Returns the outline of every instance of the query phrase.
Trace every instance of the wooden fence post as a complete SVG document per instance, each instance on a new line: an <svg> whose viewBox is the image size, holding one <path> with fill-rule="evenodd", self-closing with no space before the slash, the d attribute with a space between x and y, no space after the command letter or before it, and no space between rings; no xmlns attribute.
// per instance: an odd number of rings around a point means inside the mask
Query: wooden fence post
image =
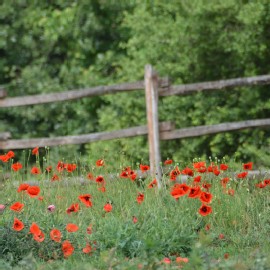
<svg viewBox="0 0 270 270"><path fill-rule="evenodd" d="M160 160L161 162L160 153L159 137L158 104L158 77L156 73L153 69L151 65L145 65L145 89L146 101L147 115L148 137L149 150L150 168L152 177L156 177L158 188L161 188L161 173Z"/></svg>

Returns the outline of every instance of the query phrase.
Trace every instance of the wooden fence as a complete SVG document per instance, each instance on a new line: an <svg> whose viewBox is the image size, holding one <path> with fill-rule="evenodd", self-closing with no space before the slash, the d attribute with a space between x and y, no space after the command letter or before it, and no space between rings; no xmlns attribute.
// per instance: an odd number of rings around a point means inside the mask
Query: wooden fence
<svg viewBox="0 0 270 270"><path fill-rule="evenodd" d="M58 93L54 93L16 97L7 97L7 93L4 89L0 88L0 108L5 108L41 104L64 101L73 100L100 95L109 94L113 94L126 91L145 90L147 114L147 125L108 132L102 132L72 136L64 136L52 138L19 139L13 140L9 132L0 133L0 149L4 150L15 149L20 149L49 146L53 146L71 144L80 144L103 140L107 140L144 135L148 134L149 152L149 156L151 172L157 179L159 187L161 174L160 167L160 149L159 144L160 140L167 140L192 137L231 131L259 127L263 128L270 127L270 118L218 124L207 126L199 126L179 129L175 129L173 122L158 122L158 102L159 96L182 95L186 95L201 91L217 91L223 89L229 89L235 87L270 84L270 75L242 78L190 84L180 85L170 85L168 78L159 78L157 74L150 65L146 65L145 72L144 81L108 86L99 86L90 88L65 91Z"/></svg>

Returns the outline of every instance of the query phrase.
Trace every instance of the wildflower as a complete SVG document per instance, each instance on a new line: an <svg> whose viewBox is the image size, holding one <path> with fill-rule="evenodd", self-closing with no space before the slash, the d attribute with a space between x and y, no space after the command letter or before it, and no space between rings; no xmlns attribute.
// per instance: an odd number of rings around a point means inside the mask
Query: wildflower
<svg viewBox="0 0 270 270"><path fill-rule="evenodd" d="M35 147L32 151L32 155L36 155L36 157L39 153L39 147Z"/></svg>
<svg viewBox="0 0 270 270"><path fill-rule="evenodd" d="M105 184L105 180L103 176L99 175L101 176L97 176L95 181L99 184Z"/></svg>
<svg viewBox="0 0 270 270"><path fill-rule="evenodd" d="M169 165L173 163L173 160L172 159L168 159L164 161L164 165Z"/></svg>
<svg viewBox="0 0 270 270"><path fill-rule="evenodd" d="M59 176L57 174L53 174L53 176L51 178L52 183L53 181L57 181L60 180Z"/></svg>
<svg viewBox="0 0 270 270"><path fill-rule="evenodd" d="M137 199L136 199L139 205L140 204L144 201L144 194L142 193L138 193Z"/></svg>
<svg viewBox="0 0 270 270"><path fill-rule="evenodd" d="M186 167L186 168L182 170L182 174L192 176L194 176L194 173L192 169L188 167Z"/></svg>
<svg viewBox="0 0 270 270"><path fill-rule="evenodd" d="M191 187L190 190L188 197L191 198L196 198L200 196L201 192L201 190L199 186L195 187Z"/></svg>
<svg viewBox="0 0 270 270"><path fill-rule="evenodd" d="M15 153L13 151L9 151L6 155L8 158L9 159L13 158L14 156L15 158Z"/></svg>
<svg viewBox="0 0 270 270"><path fill-rule="evenodd" d="M90 199L91 199L91 195L89 194L83 194L85 195L81 195L78 197L80 201L86 205L86 207L92 207L92 203Z"/></svg>
<svg viewBox="0 0 270 270"><path fill-rule="evenodd" d="M211 187L211 184L207 183L203 183L202 187L205 189L206 189L207 192Z"/></svg>
<svg viewBox="0 0 270 270"><path fill-rule="evenodd" d="M74 204L73 204L66 210L67 214L69 214L73 212L78 212L80 209L80 207L78 203Z"/></svg>
<svg viewBox="0 0 270 270"><path fill-rule="evenodd" d="M74 232L78 231L79 227L75 224L69 223L66 225L66 230L69 232Z"/></svg>
<svg viewBox="0 0 270 270"><path fill-rule="evenodd" d="M243 179L244 178L248 175L248 172L243 172L238 174L237 173L237 178Z"/></svg>
<svg viewBox="0 0 270 270"><path fill-rule="evenodd" d="M138 222L138 220L136 216L134 216L133 215L132 220L134 224Z"/></svg>
<svg viewBox="0 0 270 270"><path fill-rule="evenodd" d="M224 259L228 259L229 257L229 253L225 253L224 255Z"/></svg>
<svg viewBox="0 0 270 270"><path fill-rule="evenodd" d="M87 227L86 232L87 230L87 234L92 234L92 224L91 224Z"/></svg>
<svg viewBox="0 0 270 270"><path fill-rule="evenodd" d="M56 168L58 172L62 172L64 169L65 165L62 161L58 161L58 163L56 167Z"/></svg>
<svg viewBox="0 0 270 270"><path fill-rule="evenodd" d="M223 188L226 188L226 186L230 179L228 178L230 177L226 177L222 179L221 180L221 184Z"/></svg>
<svg viewBox="0 0 270 270"><path fill-rule="evenodd" d="M209 215L212 211L212 207L207 205L204 205L204 204L200 207L199 212L199 214L203 216L205 216Z"/></svg>
<svg viewBox="0 0 270 270"><path fill-rule="evenodd" d="M176 257L176 263L183 263L181 262L185 263L188 263L189 261L189 259L188 258Z"/></svg>
<svg viewBox="0 0 270 270"><path fill-rule="evenodd" d="M32 233L34 235L40 235L41 233L41 231L38 225L34 222L33 221L32 226L31 224L29 231L30 229L30 233Z"/></svg>
<svg viewBox="0 0 270 270"><path fill-rule="evenodd" d="M229 166L225 164L220 164L220 170L225 171L229 168Z"/></svg>
<svg viewBox="0 0 270 270"><path fill-rule="evenodd" d="M3 213L6 207L4 206L6 205L0 204L0 213Z"/></svg>
<svg viewBox="0 0 270 270"><path fill-rule="evenodd" d="M16 218L14 218L13 229L13 230L18 231L19 231L23 230L24 226L23 222Z"/></svg>
<svg viewBox="0 0 270 270"><path fill-rule="evenodd" d="M252 170L253 164L253 162L249 162L244 164L243 165L243 169L246 170Z"/></svg>
<svg viewBox="0 0 270 270"><path fill-rule="evenodd" d="M17 190L18 193L22 191L26 191L30 185L26 183L22 183L22 185L21 183Z"/></svg>
<svg viewBox="0 0 270 270"><path fill-rule="evenodd" d="M105 186L101 186L103 187L99 187L98 190L104 193L105 191L106 193L106 189Z"/></svg>
<svg viewBox="0 0 270 270"><path fill-rule="evenodd" d="M153 188L157 186L157 181L155 178L153 181L152 180L148 186L148 188Z"/></svg>
<svg viewBox="0 0 270 270"><path fill-rule="evenodd" d="M56 205L49 205L47 208L48 211L50 212L54 212L56 207L54 206Z"/></svg>
<svg viewBox="0 0 270 270"><path fill-rule="evenodd" d="M182 184L175 184L172 189L171 194L175 199L177 199L182 196L183 196L189 192L190 188L189 186L184 183Z"/></svg>
<svg viewBox="0 0 270 270"><path fill-rule="evenodd" d="M94 175L92 173L88 173L87 176L88 179L90 180L94 180Z"/></svg>
<svg viewBox="0 0 270 270"><path fill-rule="evenodd" d="M193 163L193 168L197 170L201 168L206 166L206 165L205 161L199 161L201 162L197 162Z"/></svg>
<svg viewBox="0 0 270 270"><path fill-rule="evenodd" d="M88 242L85 247L83 249L83 253L88 254L92 252L92 248L90 244Z"/></svg>
<svg viewBox="0 0 270 270"><path fill-rule="evenodd" d="M146 165L144 165L140 164L140 168L141 172L148 172L146 171L150 170L150 166Z"/></svg>
<svg viewBox="0 0 270 270"><path fill-rule="evenodd" d="M197 183L201 182L201 176L200 175L193 178L193 183Z"/></svg>
<svg viewBox="0 0 270 270"><path fill-rule="evenodd" d="M37 167L33 167L31 170L31 174L38 175L36 174L40 174L40 169Z"/></svg>
<svg viewBox="0 0 270 270"><path fill-rule="evenodd" d="M72 173L76 168L77 167L76 164L65 164L65 170L66 168L67 172Z"/></svg>
<svg viewBox="0 0 270 270"><path fill-rule="evenodd" d="M113 208L111 204L110 203L106 203L104 206L104 210L107 212L111 212Z"/></svg>
<svg viewBox="0 0 270 270"><path fill-rule="evenodd" d="M181 172L178 167L177 165L170 173L169 176L170 176L170 180L172 181L176 181L177 176L181 174Z"/></svg>
<svg viewBox="0 0 270 270"><path fill-rule="evenodd" d="M69 240L65 240L62 244L62 250L65 258L66 258L72 255L73 251L74 251L74 247L72 245Z"/></svg>
<svg viewBox="0 0 270 270"><path fill-rule="evenodd" d="M33 239L38 242L43 242L45 238L45 236L43 232L42 231L38 234L33 234Z"/></svg>
<svg viewBox="0 0 270 270"><path fill-rule="evenodd" d="M0 155L0 160L5 163L8 162L9 158L7 155Z"/></svg>
<svg viewBox="0 0 270 270"><path fill-rule="evenodd" d="M220 235L219 233L219 239L222 240L225 238L225 235L221 233Z"/></svg>
<svg viewBox="0 0 270 270"><path fill-rule="evenodd" d="M62 236L61 232L57 229L52 229L50 232L50 236L51 240L55 241L56 242L61 242L61 238Z"/></svg>
<svg viewBox="0 0 270 270"><path fill-rule="evenodd" d="M104 164L105 164L103 159L100 159L96 161L96 166L99 167L104 166Z"/></svg>
<svg viewBox="0 0 270 270"><path fill-rule="evenodd" d="M235 191L232 189L228 189L227 194L228 192L228 195L234 196Z"/></svg>
<svg viewBox="0 0 270 270"><path fill-rule="evenodd" d="M163 260L164 263L166 264L170 264L171 262L172 261L168 258L166 256Z"/></svg>
<svg viewBox="0 0 270 270"><path fill-rule="evenodd" d="M40 192L40 188L37 186L29 186L26 191L27 191L27 192L30 197L34 197L38 196L38 195Z"/></svg>
<svg viewBox="0 0 270 270"><path fill-rule="evenodd" d="M132 169L129 173L129 179L133 181L137 178L137 175L135 171L133 170Z"/></svg>
<svg viewBox="0 0 270 270"><path fill-rule="evenodd" d="M205 229L207 231L209 231L211 227L210 224L206 224Z"/></svg>
<svg viewBox="0 0 270 270"><path fill-rule="evenodd" d="M49 173L52 171L52 166L48 166L48 168L47 166L45 170Z"/></svg>
<svg viewBox="0 0 270 270"><path fill-rule="evenodd" d="M18 162L13 164L12 163L11 167L13 171L20 171L18 170L22 169L22 167L23 167L21 163Z"/></svg>
<svg viewBox="0 0 270 270"><path fill-rule="evenodd" d="M202 192L200 195L200 199L202 203L211 203L212 198L212 194L207 192Z"/></svg>
<svg viewBox="0 0 270 270"><path fill-rule="evenodd" d="M10 206L10 209L16 212L20 212L24 206L25 205L19 202L16 202Z"/></svg>

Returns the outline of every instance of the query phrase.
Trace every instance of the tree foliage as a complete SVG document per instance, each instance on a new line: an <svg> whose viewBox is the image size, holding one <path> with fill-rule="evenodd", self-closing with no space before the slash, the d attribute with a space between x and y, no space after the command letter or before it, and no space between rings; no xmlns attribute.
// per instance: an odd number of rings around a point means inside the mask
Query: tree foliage
<svg viewBox="0 0 270 270"><path fill-rule="evenodd" d="M60 91L82 87L143 79L145 64L151 63L161 76L169 76L174 84L178 84L267 74L269 70L270 38L269 34L270 18L270 4L268 0L256 1L207 1L203 0L189 1L120 1L63 1L59 1L30 4L25 1L3 1L0 7L0 49L2 57L0 61L0 83L6 85L10 96L23 95ZM138 91L134 93L110 95L66 103L32 106L1 111L3 118L0 128L11 132L14 138L66 135L87 133L135 126L146 123L144 92ZM263 118L269 117L270 101L269 86L253 86L208 93L200 93L189 96L174 96L161 98L159 102L159 112L160 120L173 120L177 128ZM236 154L244 160L251 159L261 164L267 163L265 158L269 152L269 130L254 129L195 138L162 142L162 158L172 157L176 160L181 161L198 156L219 156ZM145 136L137 138L95 143L80 147L90 154L103 147L105 155L117 156L122 152L136 160L142 159L147 160L147 146Z"/></svg>

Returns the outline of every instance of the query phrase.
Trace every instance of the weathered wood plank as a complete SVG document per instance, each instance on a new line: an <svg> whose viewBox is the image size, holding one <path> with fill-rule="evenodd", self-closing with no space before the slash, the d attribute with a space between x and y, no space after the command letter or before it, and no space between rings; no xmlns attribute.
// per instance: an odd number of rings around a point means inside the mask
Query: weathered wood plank
<svg viewBox="0 0 270 270"><path fill-rule="evenodd" d="M175 130L162 132L159 137L163 140L167 140L183 138L194 137L199 136L219 133L237 130L241 130L243 129L260 127L262 128L266 127L270 127L270 119L260 119L256 120L250 120L237 122L227 123L223 123L215 125L203 126L192 127L179 129Z"/></svg>
<svg viewBox="0 0 270 270"><path fill-rule="evenodd" d="M198 83L187 84L181 85L174 85L170 87L169 86L169 90L164 89L160 90L159 95L161 96L182 95L186 95L191 94L194 92L205 91L214 90L218 90L228 88L243 86L261 85L270 84L270 75L263 75L259 76L242 78L238 78L225 80L213 81Z"/></svg>
<svg viewBox="0 0 270 270"><path fill-rule="evenodd" d="M11 139L11 135L10 132L2 132L4 133L0 133L0 141L4 141L9 139L10 137Z"/></svg>
<svg viewBox="0 0 270 270"><path fill-rule="evenodd" d="M7 95L6 90L2 88L0 88L0 99L2 99L6 97Z"/></svg>
<svg viewBox="0 0 270 270"><path fill-rule="evenodd" d="M125 83L116 85L106 86L99 86L90 88L73 90L60 92L56 93L52 93L36 95L22 96L18 97L6 98L0 101L0 108L22 106L30 105L43 104L52 102L67 101L71 100L80 99L86 97L115 93L119 92L136 90L144 88L144 82L142 81L131 83Z"/></svg>
<svg viewBox="0 0 270 270"><path fill-rule="evenodd" d="M145 65L145 90L147 113L148 136L149 152L150 164L150 168L152 176L156 178L159 188L161 188L161 172L160 163L161 159L160 154L159 138L158 105L158 76L154 71L151 65Z"/></svg>
<svg viewBox="0 0 270 270"><path fill-rule="evenodd" d="M141 126L135 127L119 130L108 132L102 132L87 134L72 136L64 136L52 138L43 138L27 139L9 140L0 142L0 149L8 149L6 150L15 149L22 149L38 147L53 146L72 144L81 144L104 140L109 140L121 138L132 137L141 135L145 135L148 133L146 124L145 126ZM164 131L171 130L174 125L170 122L160 122L160 131Z"/></svg>

